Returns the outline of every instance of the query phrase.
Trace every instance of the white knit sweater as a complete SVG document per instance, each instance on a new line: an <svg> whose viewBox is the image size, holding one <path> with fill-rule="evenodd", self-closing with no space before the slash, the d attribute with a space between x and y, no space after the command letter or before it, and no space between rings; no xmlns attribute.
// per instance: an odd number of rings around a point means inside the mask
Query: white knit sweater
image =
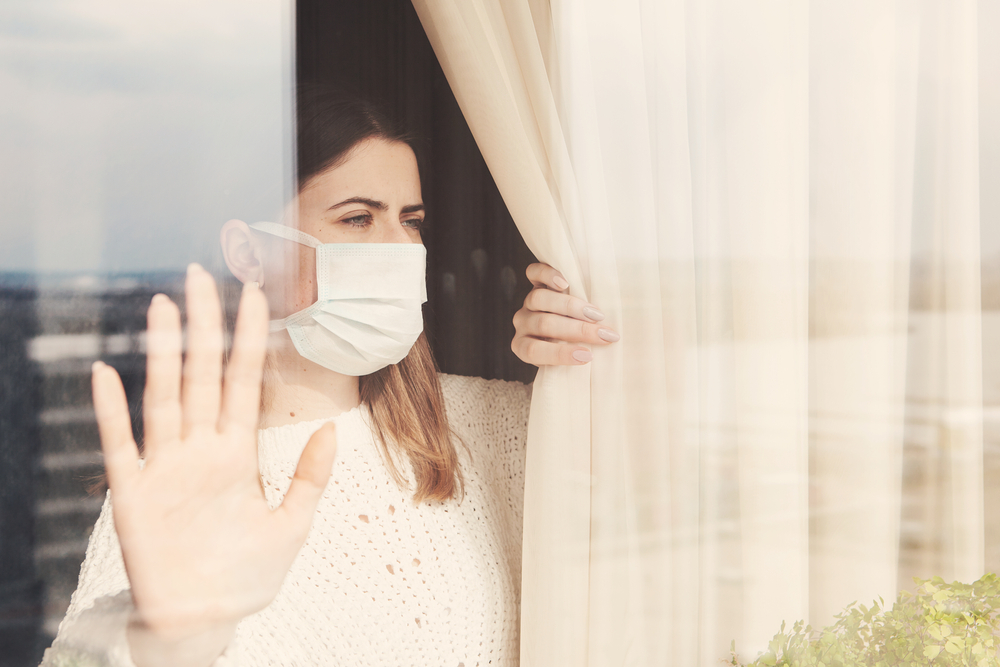
<svg viewBox="0 0 1000 667"><path fill-rule="evenodd" d="M390 477L372 437L366 408L357 408L335 418L338 442L337 460L308 536L273 603L239 623L235 639L216 665L263 666L423 665L441 667L505 666L518 664L519 608L523 471L529 389L522 384L443 375L441 379L449 422L471 451L471 460L458 445L466 493L462 501L412 503L412 489L402 491ZM132 603L108 501L91 538L78 587L52 648L47 651L43 665L131 665L124 629ZM329 419L265 429L259 432L259 464L266 497L272 507L279 505L290 483L298 459L310 435ZM405 461L399 467L410 474Z"/></svg>

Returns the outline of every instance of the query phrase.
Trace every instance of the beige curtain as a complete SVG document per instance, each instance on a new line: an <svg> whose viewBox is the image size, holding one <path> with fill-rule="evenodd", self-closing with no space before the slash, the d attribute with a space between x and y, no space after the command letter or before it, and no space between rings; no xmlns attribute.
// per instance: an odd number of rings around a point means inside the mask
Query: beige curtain
<svg viewBox="0 0 1000 667"><path fill-rule="evenodd" d="M912 575L975 579L984 567L983 358L980 262L977 4L971 0L873 3L862 0L621 0L413 0L416 9L514 220L535 256L565 272L574 294L601 306L623 342L597 352L590 368L541 369L534 385L526 473L521 648L523 665L718 665L734 639L741 654L753 657L785 620L824 624L852 600L892 599Z"/></svg>

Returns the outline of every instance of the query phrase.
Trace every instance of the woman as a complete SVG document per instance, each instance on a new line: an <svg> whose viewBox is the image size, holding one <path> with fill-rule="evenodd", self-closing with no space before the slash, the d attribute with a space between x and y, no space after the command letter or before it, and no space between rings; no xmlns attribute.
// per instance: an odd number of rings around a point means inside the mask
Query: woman
<svg viewBox="0 0 1000 667"><path fill-rule="evenodd" d="M438 375L421 328L424 263L419 229L424 216L417 163L411 145L372 108L329 91L309 90L299 98L299 195L284 225L230 221L221 230L222 249L228 268L244 285L223 384L223 316L211 275L192 264L186 282L188 345L182 368L180 311L166 296L154 296L148 315L144 459L140 461L120 380L109 366L94 364L93 391L110 492L88 549L77 592L46 662L94 655L115 665L360 665L393 664L461 665L517 663L522 474L528 392L522 384ZM535 264L527 272L536 286L515 318L514 351L529 364L587 363L591 346L617 339L616 333L595 323L603 316L592 306L560 292L569 286L553 268Z"/></svg>

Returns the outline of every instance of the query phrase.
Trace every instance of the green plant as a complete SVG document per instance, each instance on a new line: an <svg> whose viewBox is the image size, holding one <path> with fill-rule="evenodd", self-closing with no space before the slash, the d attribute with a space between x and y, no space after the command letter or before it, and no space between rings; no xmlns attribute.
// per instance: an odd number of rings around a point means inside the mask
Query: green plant
<svg viewBox="0 0 1000 667"><path fill-rule="evenodd" d="M901 592L891 609L886 610L881 599L868 607L854 602L837 616L837 622L817 632L800 620L787 632L784 623L765 651L749 664L739 662L734 646L730 664L745 667L917 667L933 666L964 667L1000 667L1000 581L995 574L987 574L972 584L946 583L938 577L928 580L915 579L917 593Z"/></svg>

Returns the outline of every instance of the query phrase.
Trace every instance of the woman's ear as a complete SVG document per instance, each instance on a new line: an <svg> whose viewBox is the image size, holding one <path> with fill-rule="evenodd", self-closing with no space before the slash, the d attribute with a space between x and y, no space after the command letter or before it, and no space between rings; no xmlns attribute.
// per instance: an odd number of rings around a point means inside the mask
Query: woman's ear
<svg viewBox="0 0 1000 667"><path fill-rule="evenodd" d="M257 282L260 287L264 287L264 278L262 258L263 250L248 225L240 220L233 219L225 223L222 227L220 235L221 248L225 262L232 274L243 283Z"/></svg>

